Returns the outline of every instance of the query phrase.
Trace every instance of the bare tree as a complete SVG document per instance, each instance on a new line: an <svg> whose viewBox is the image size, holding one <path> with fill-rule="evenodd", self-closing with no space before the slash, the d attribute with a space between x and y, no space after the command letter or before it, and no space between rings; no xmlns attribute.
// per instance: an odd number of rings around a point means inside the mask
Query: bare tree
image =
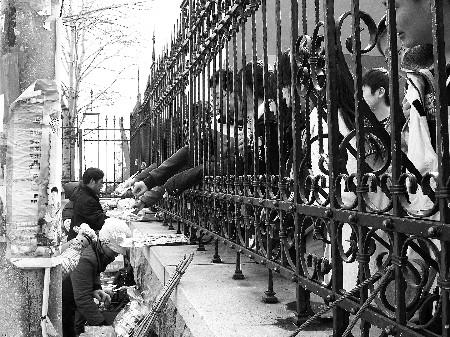
<svg viewBox="0 0 450 337"><path fill-rule="evenodd" d="M135 67L134 58L130 54L130 50L137 50L142 39L133 25L137 23L133 19L139 11L144 11L149 9L148 1L128 1L109 3L105 0L66 0L63 5L61 11L66 42L62 49L63 62L68 75L66 81L62 83L65 94L68 99L68 108L63 120L65 143L63 149L63 180L73 180L75 176L75 164L76 144L79 136L78 131L84 119L85 113L89 111L105 110L114 105L115 102L121 98L121 92L117 85L127 74L131 68Z"/></svg>

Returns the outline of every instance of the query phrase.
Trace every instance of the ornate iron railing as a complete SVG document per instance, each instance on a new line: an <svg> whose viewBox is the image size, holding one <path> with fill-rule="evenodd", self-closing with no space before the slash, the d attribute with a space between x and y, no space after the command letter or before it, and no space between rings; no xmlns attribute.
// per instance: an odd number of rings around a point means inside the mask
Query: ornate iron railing
<svg viewBox="0 0 450 337"><path fill-rule="evenodd" d="M450 336L449 311L450 169L443 41L442 1L433 0L434 36L434 77L436 120L436 172L430 172L419 165L402 142L404 119L401 107L402 86L406 76L400 69L395 24L384 30L385 18L377 25L369 11L381 5L375 2L363 11L358 0L351 1L351 10L339 12L344 5L332 0L317 1L243 0L189 1L183 1L179 20L170 43L153 65L142 105L131 115L131 162L161 163L186 144L191 158L189 167L202 167L203 180L181 194L176 190L158 206L170 224L174 221L193 236L198 231L215 239L214 261L220 262L219 242L237 249L235 278L242 278L240 258L243 253L268 268L268 286L263 299L268 302L277 301L273 286L273 273L279 273L291 279L297 292L297 322L301 323L311 316L310 292L317 293L327 304L340 300L332 307L334 336L343 336L352 313L361 318L360 335L367 337L375 325L381 335ZM385 64L390 74L390 119L380 122L363 99L362 86L363 68L381 61L375 57L375 46L383 50L383 38L390 42ZM388 1L387 22L395 22L395 2ZM269 67L270 53L275 53L277 64L273 72ZM238 71L250 62L250 72ZM360 283L358 291L342 296ZM253 85L245 86L251 75ZM232 74L215 76L227 70Z"/></svg>
<svg viewBox="0 0 450 337"><path fill-rule="evenodd" d="M130 138L130 130L123 125L123 117L117 118L114 115L111 119L106 116L102 121L99 114L87 113L82 116L86 121L83 126L77 126L81 121L65 116L62 119L62 141L63 183L81 180L82 173L89 167L97 167L103 170L105 174L102 196L106 197L110 197L117 186L129 177L130 171L129 154Z"/></svg>

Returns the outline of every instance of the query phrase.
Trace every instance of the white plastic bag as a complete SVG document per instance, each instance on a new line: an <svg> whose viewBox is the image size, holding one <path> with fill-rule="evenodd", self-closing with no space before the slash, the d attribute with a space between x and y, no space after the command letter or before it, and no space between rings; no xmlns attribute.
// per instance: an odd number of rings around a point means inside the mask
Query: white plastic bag
<svg viewBox="0 0 450 337"><path fill-rule="evenodd" d="M149 308L147 306L144 302L144 300L138 290L134 287L129 287L127 291L130 301L119 313L116 317L114 321L113 326L118 337L129 337L133 335L134 329L136 329L139 323L145 316L149 312Z"/></svg>

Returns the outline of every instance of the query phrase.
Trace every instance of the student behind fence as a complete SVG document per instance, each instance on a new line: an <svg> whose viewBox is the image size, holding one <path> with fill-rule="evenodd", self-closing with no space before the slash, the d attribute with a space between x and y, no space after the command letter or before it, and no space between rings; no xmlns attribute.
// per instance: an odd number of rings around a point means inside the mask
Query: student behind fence
<svg viewBox="0 0 450 337"><path fill-rule="evenodd" d="M396 26L399 38L404 48L408 48L403 57L402 66L406 73L408 78L404 104L405 114L413 113L425 118L427 123L429 135L429 144L424 144L426 148L435 152L436 119L434 107L434 84L432 80L434 75L432 46L433 40L431 0L397 0L396 5ZM443 0L445 53L447 65L446 71L447 79L447 90L444 94L447 98L447 104L450 104L450 77L450 0ZM424 163L425 158L414 158L414 154L409 151L415 149L408 143L408 155L421 173L427 171L434 170L433 163ZM416 138L418 134L409 132L408 142ZM413 121L410 116L406 127L410 127Z"/></svg>
<svg viewBox="0 0 450 337"><path fill-rule="evenodd" d="M223 99L225 102L227 91L229 96L229 109L227 119L224 115L218 108L217 131L217 145L211 140L213 152L213 162L208 163L211 168L214 161L218 159L218 154L221 147L228 158L225 161L225 167L230 167L234 173L234 166L236 162L238 175L243 174L243 160L247 160L249 171L253 170L253 153L252 148L253 144L254 124L254 114L253 91L256 97L258 108L258 118L257 123L258 133L259 159L260 174L265 173L266 165L263 152L264 142L265 128L268 128L268 136L269 150L271 154L278 153L276 146L277 139L276 135L275 106L272 98L269 103L269 113L265 117L263 78L263 70L261 64L257 63L255 72L256 80L255 85L253 85L253 64L249 63L238 71L236 82L236 88L242 88L242 77L244 77L244 84L246 88L247 96L245 102L247 110L247 116L242 116L242 109L238 109L238 121L234 124L234 97L230 89L232 85L232 74L228 71L217 72L210 80L209 84L211 91L211 95L216 95L216 104L220 96L217 90L220 90L218 74L222 74ZM177 194L199 183L203 177L203 164L199 166L185 170L175 175L168 179L164 186L165 190L170 194ZM274 174L278 173L278 155L271 155L270 160L267 165L270 174ZM238 144L239 154L235 157L231 156L234 146L234 127L238 125ZM242 127L246 123L247 133L247 144L249 147L246 159L243 158L244 134ZM244 102L241 91L238 89L238 107L241 107ZM220 126L220 122L222 125L222 131L225 136L223 140L223 144L219 144ZM230 150L227 146L227 127L230 126ZM270 91L268 96L273 97L272 91ZM213 124L214 120L210 122Z"/></svg>
<svg viewBox="0 0 450 337"><path fill-rule="evenodd" d="M179 182L188 183L181 185L186 186L197 183L199 177L203 175L202 166L194 167L194 158L192 158L190 148L194 144L190 144L183 147L148 174L146 178L141 181L135 182L133 189L133 194L138 197L143 196L145 192L150 191L156 187L162 187L169 179L182 172L184 177L181 180L175 179ZM214 80L216 88L213 94L218 95L216 92L219 86L219 77L222 76L222 87L224 101L228 95L230 102L234 101L232 81L232 73L227 70L223 70L214 74L209 83L212 89ZM206 104L200 102L193 107L194 113L194 121L199 136L201 121L200 113L202 109L206 109L210 110ZM147 194L148 198L148 202L155 202L162 197L161 188L156 191L154 189L151 195ZM229 114L234 116L234 105L229 104ZM196 169L186 174L184 171L189 169ZM172 189L172 181L169 188ZM202 150L202 144L199 149Z"/></svg>
<svg viewBox="0 0 450 337"><path fill-rule="evenodd" d="M136 183L133 191L148 207L160 200L165 191L171 194L177 194L199 183L203 177L203 165L192 167L193 160L190 156L189 148L186 146L164 162L160 167L150 173L147 179L140 183ZM211 100L216 96L217 130L217 144L210 138L212 161L207 165L211 167L217 159L222 147L225 158L225 167L229 167L233 170L235 161L238 165L238 174L242 174L242 157L237 156L236 161L231 156L234 146L234 128L236 124L240 129L244 122L241 109L238 110L238 121L234 122L235 112L233 81L233 74L228 70L222 70L215 73L209 81ZM243 72L247 93L246 105L247 109L247 144L252 144L253 126L253 91L254 89L258 105L258 127L264 124L263 83L263 72L261 64L256 65L256 75L257 81L253 90L252 63L248 63L243 69L239 70L236 82L236 88L242 88L241 80ZM225 116L224 112L220 110L220 78L222 86L223 107L227 106L226 102L228 101L228 116ZM238 133L238 147L242 155L244 142L243 132L241 128ZM276 160L272 160L272 165L269 165L269 171L274 173L279 170L273 165ZM228 127L230 127L230 150L227 146L228 135ZM221 128L224 136L223 144L219 144ZM252 153L250 149L247 161L252 164ZM241 106L243 100L239 91L238 105ZM208 118L213 129L215 121ZM264 128L259 132L260 138L264 135ZM165 184L161 187L152 187L159 184ZM260 167L264 170L265 164L261 163ZM272 142L276 141L276 137L272 137ZM274 118L270 119L273 123Z"/></svg>
<svg viewBox="0 0 450 337"><path fill-rule="evenodd" d="M263 68L261 63L257 63L255 67L255 74L253 74L253 63L249 62L243 68L239 70L237 77L237 85L238 89L237 94L240 102L244 102L242 95L242 77L244 81L246 96L246 116L240 117L246 121L248 154L249 170L253 170L253 152L255 128L254 117L255 117L253 95L255 95L257 106L257 111L256 130L258 137L257 141L259 169L258 174L278 174L279 168L279 154L278 147L276 107L275 96L276 80L273 72L268 72L268 77L264 86L263 75ZM241 155L243 155L244 145L244 131L240 130L238 134L238 148ZM266 161L265 154L265 148L267 146L270 156ZM268 111L266 111L265 93L266 94Z"/></svg>
<svg viewBox="0 0 450 337"><path fill-rule="evenodd" d="M281 128L283 131L283 136L281 140L281 150L280 148L281 159L280 163L283 165L282 172L284 172L292 177L293 153L293 146L292 117L291 76L290 49L288 49L281 54L281 57L275 65L274 78L276 82L279 75L280 81L279 85L281 89L282 98L277 107L278 114L280 115L281 124ZM302 129L304 128L302 120L299 126L298 134L301 134Z"/></svg>
<svg viewBox="0 0 450 337"><path fill-rule="evenodd" d="M200 182L203 177L203 165L192 167L192 160L190 157L189 148L186 146L178 151L175 155L168 159L159 167L150 173L148 177L142 183L136 183L133 189L133 193L138 196L142 196L143 200L147 205L155 202L160 199L162 193L147 193L147 189L153 189L155 185L160 185L164 184L164 190L171 194L179 193L192 186ZM222 93L224 105L228 94L228 116L225 117L223 112L217 109L218 119L217 131L220 132L220 124L222 124L223 133L225 136L223 140L224 144L212 144L215 154L214 156L216 161L221 145L224 151L224 155L229 156L234 148L234 126L244 124L241 109L239 109L238 120L234 124L234 111L235 107L234 102L233 77L231 72L227 70L223 70L215 73L209 82L211 102L215 94L217 104L220 94L218 91L220 87L219 79L222 75ZM251 64L238 71L237 88L241 88L241 84L242 72L244 72L244 80L247 87L248 93L246 101L247 105L247 112L251 111L253 117L252 70ZM261 108L264 94L262 84L262 67L258 63L256 75L261 81L257 81L257 86L255 92L259 107ZM247 135L249 139L253 133L253 119L247 119ZM241 129L238 134L239 147L242 153L243 143L243 132ZM227 124L230 124L230 139L231 149L227 149ZM225 164L233 166L234 161L227 160ZM239 105L242 101L241 95L239 97ZM238 171L243 170L239 164ZM264 114L259 108L260 115ZM219 143L219 135L217 137Z"/></svg>
<svg viewBox="0 0 450 337"><path fill-rule="evenodd" d="M308 88L309 82L305 80L302 84L295 88L304 101L308 99L310 110L305 112L309 114L310 139L305 139L306 143L302 147L310 146L310 165L309 173L313 176L321 175L328 176L327 170L328 166L328 129L326 121L327 112L324 105L319 99L323 99L317 94L313 88ZM339 143L355 129L354 96L354 84L352 75L349 71L341 50L338 50L337 59L337 69L339 82L336 95L338 110L338 121L339 133L337 137ZM385 94L388 94L385 78L386 73L382 70L369 71L364 78L367 103L380 123L386 127L390 123L386 111L389 101L385 99ZM384 155L387 150L377 138L370 134L365 134L366 152L371 152L371 156L366 156L365 161L372 170L380 166L379 160L384 161ZM357 171L357 159L344 148L339 154L338 173L345 173L349 175ZM344 263L344 288L348 290L356 285L358 265L354 263ZM340 201L347 206L351 205L355 199L354 193L346 191L342 180L341 185ZM342 243L349 242L351 246L353 232L350 226L345 224L342 228ZM314 242L310 242L310 248L321 254L327 259L331 258L328 244L325 244L321 250L314 248ZM325 235L323 242L328 242L327 233L316 233L315 237L320 240L321 235ZM356 149L356 143L354 135L349 141L350 146ZM382 85L376 81L378 75L382 75ZM329 281L329 273L323 277L326 282ZM319 137L322 137L322 143L319 142ZM328 194L326 188L323 193ZM318 109L322 109L320 115ZM319 133L322 128L322 134ZM344 247L345 250L350 247Z"/></svg>
<svg viewBox="0 0 450 337"><path fill-rule="evenodd" d="M397 0L396 5L396 26L399 38L405 51L402 60L402 68L405 72L407 78L405 98L403 102L403 110L408 119L402 132L405 142L407 156L421 174L438 171L438 162L436 150L436 141L437 127L436 123L433 52L432 46L433 40L431 0ZM450 101L450 0L443 0L444 24L445 55L447 64L446 71L446 91L444 95L447 99L447 105ZM415 195L410 195L411 211L421 214L423 210L429 209L433 206L433 202L419 190ZM438 220L440 214L434 214L433 219Z"/></svg>

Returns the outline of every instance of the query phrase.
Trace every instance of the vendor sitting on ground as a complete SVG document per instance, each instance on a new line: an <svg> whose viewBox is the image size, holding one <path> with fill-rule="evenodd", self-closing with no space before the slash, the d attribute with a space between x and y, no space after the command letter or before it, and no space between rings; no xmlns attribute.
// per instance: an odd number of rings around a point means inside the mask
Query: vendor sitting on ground
<svg viewBox="0 0 450 337"><path fill-rule="evenodd" d="M101 303L108 305L111 300L110 296L101 289L100 277L100 273L105 271L106 267L120 254L126 255L127 250L119 245L123 239L131 236L131 232L125 221L111 218L107 220L102 228L99 232L98 242L94 242L84 250L75 269L63 281L63 323L64 337L69 337L76 336L84 331L84 324L97 326L104 325L110 325L113 323L106 320L99 308L93 299L97 299Z"/></svg>
<svg viewBox="0 0 450 337"><path fill-rule="evenodd" d="M89 168L83 173L82 181L73 194L70 199L73 203L73 214L71 222L70 229L68 236L68 241L76 237L77 233L74 231L74 227L79 227L83 223L87 223L93 230L97 231L101 229L107 217L100 203L99 198L100 191L103 185L103 179L104 175L103 171L97 168Z"/></svg>

